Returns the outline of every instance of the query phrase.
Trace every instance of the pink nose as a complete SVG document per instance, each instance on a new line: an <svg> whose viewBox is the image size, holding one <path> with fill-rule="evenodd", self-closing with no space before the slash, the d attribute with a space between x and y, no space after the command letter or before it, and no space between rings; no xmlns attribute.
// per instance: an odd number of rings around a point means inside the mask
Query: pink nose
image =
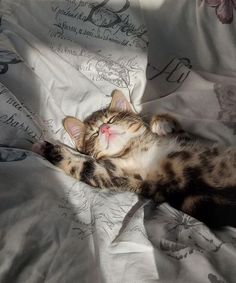
<svg viewBox="0 0 236 283"><path fill-rule="evenodd" d="M108 124L103 124L100 126L100 130L102 134L107 133L109 133L110 127Z"/></svg>

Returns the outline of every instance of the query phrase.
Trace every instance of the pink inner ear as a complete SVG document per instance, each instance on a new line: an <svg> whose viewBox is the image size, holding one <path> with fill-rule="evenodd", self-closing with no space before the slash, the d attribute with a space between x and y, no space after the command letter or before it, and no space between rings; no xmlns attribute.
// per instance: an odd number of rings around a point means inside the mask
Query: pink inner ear
<svg viewBox="0 0 236 283"><path fill-rule="evenodd" d="M127 106L125 101L121 99L118 100L116 105L118 106L116 107L123 110L127 110Z"/></svg>
<svg viewBox="0 0 236 283"><path fill-rule="evenodd" d="M73 139L78 140L80 138L81 134L80 128L78 126L74 125L70 125L69 124L68 129L70 133L73 138Z"/></svg>

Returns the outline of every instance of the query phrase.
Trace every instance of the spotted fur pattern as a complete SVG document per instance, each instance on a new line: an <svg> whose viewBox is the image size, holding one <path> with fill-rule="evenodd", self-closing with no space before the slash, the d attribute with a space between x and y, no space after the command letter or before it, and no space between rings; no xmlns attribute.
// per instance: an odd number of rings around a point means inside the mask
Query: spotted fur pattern
<svg viewBox="0 0 236 283"><path fill-rule="evenodd" d="M118 191L131 191L151 199L157 204L167 202L174 207L204 222L211 227L217 227L227 225L236 226L236 149L215 145L209 145L193 140L183 132L178 122L170 116L165 114L154 116L149 124L145 123L140 116L130 111L117 111L109 108L94 113L84 121L85 129L83 140L82 154L74 152L63 146L46 143L40 146L43 154L49 161L63 170L69 175L96 188L106 188ZM104 124L122 128L122 136L115 146L111 145L105 147L99 139L101 133L98 129Z"/></svg>

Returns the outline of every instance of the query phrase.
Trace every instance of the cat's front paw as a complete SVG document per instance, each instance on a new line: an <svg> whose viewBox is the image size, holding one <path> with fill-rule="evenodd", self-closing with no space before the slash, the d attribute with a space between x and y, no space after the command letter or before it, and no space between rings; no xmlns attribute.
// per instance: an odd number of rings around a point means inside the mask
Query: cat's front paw
<svg viewBox="0 0 236 283"><path fill-rule="evenodd" d="M53 164L56 165L64 159L64 156L62 147L59 145L54 145L48 142L45 142L44 149L44 157Z"/></svg>
<svg viewBox="0 0 236 283"><path fill-rule="evenodd" d="M35 143L32 148L32 151L44 157L53 164L56 165L64 159L63 148L59 145L54 145L50 143L45 141L46 142L39 143Z"/></svg>
<svg viewBox="0 0 236 283"><path fill-rule="evenodd" d="M159 114L161 115L156 115L152 117L150 124L150 128L152 132L157 134L159 136L165 136L173 134L179 131L180 129L180 127L178 123L174 118L167 114Z"/></svg>

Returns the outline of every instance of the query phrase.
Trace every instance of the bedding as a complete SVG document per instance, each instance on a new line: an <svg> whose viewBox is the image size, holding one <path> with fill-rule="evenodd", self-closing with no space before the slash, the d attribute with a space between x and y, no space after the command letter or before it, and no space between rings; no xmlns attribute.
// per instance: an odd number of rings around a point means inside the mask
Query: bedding
<svg viewBox="0 0 236 283"><path fill-rule="evenodd" d="M228 144L236 144L236 85L235 76L236 42L235 1L191 0L151 0L147 1L127 0L48 0L0 0L0 9L0 263L0 282L42 282L53 283L70 282L180 282L219 283L236 282L236 230L230 226L214 232L198 221L166 204L155 208L151 202L130 193L100 192L66 175L41 157L31 151L32 142L46 139L55 142L61 142L73 147L73 143L62 127L62 119L66 116L75 116L83 120L87 115L109 103L112 90L118 89L122 90L138 112L145 116L162 112L172 112L188 131L200 137Z"/></svg>

